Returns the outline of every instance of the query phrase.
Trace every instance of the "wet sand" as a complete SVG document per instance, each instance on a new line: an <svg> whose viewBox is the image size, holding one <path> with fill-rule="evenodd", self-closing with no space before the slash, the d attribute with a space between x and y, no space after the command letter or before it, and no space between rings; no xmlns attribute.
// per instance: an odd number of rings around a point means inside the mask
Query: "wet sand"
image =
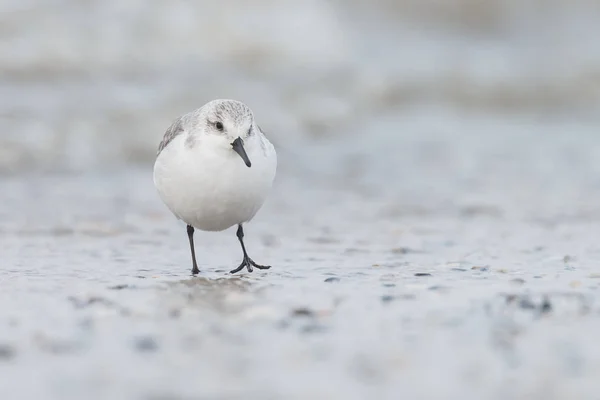
<svg viewBox="0 0 600 400"><path fill-rule="evenodd" d="M477 142L480 126L464 125L453 137L408 132L393 139L356 137L354 141L322 143L295 150L295 157L312 162L296 165L287 151L281 151L282 168L271 198L247 229L247 245L254 260L274 265L269 271L231 276L226 272L238 264L241 256L233 229L219 234L200 233L196 239L201 275L190 277L190 262L184 226L174 220L159 201L151 183L151 166L83 173L23 174L2 179L0 194L2 202L0 293L0 392L21 399L203 399L288 399L439 398L540 399L595 398L600 360L600 346L593 333L600 327L597 301L600 222L600 185L594 174L596 148L569 141L539 125L528 133Z"/></svg>

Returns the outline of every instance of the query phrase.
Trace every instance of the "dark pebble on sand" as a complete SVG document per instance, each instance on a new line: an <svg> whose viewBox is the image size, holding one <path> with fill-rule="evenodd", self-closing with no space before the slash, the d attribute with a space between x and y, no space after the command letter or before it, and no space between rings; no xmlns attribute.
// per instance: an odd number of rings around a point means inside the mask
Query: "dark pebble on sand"
<svg viewBox="0 0 600 400"><path fill-rule="evenodd" d="M0 361L3 360L9 360L14 358L16 354L16 352L14 348L8 345L2 344L0 344Z"/></svg>
<svg viewBox="0 0 600 400"><path fill-rule="evenodd" d="M523 309L535 309L536 307L535 305L530 299L526 298L521 298L520 302L519 303L519 307Z"/></svg>
<svg viewBox="0 0 600 400"><path fill-rule="evenodd" d="M384 295L382 296L381 297L381 301L384 303L388 303L396 299L394 298L396 297L389 295Z"/></svg>
<svg viewBox="0 0 600 400"><path fill-rule="evenodd" d="M416 253L420 253L418 252L420 251L405 247L398 247L400 248L395 248L391 250L392 253L397 254L403 254Z"/></svg>
<svg viewBox="0 0 600 400"><path fill-rule="evenodd" d="M314 316L314 312L311 310L307 308L299 308L292 311L292 316L297 317L305 316L308 317L312 317Z"/></svg>
<svg viewBox="0 0 600 400"><path fill-rule="evenodd" d="M301 332L305 334L323 333L327 330L325 326L318 324L310 324L312 325L308 325L301 328Z"/></svg>
<svg viewBox="0 0 600 400"><path fill-rule="evenodd" d="M415 273L414 276L419 277L425 277L432 276L432 274L428 273Z"/></svg>
<svg viewBox="0 0 600 400"><path fill-rule="evenodd" d="M550 299L545 298L541 305L540 310L543 313L547 313L551 311L552 311L552 306L549 300Z"/></svg>
<svg viewBox="0 0 600 400"><path fill-rule="evenodd" d="M445 286L437 285L435 285L430 287L427 289L431 291L442 292L447 292L451 289L449 287Z"/></svg>
<svg viewBox="0 0 600 400"><path fill-rule="evenodd" d="M507 295L506 294L505 299L507 304L513 303L517 298L517 295L511 294Z"/></svg>
<svg viewBox="0 0 600 400"><path fill-rule="evenodd" d="M135 349L141 352L153 352L157 350L158 349L158 345L155 339L151 337L140 337L135 340Z"/></svg>
<svg viewBox="0 0 600 400"><path fill-rule="evenodd" d="M325 283L335 283L340 281L340 278L334 277L329 277L324 280Z"/></svg>
<svg viewBox="0 0 600 400"><path fill-rule="evenodd" d="M126 284L120 284L118 285L117 285L109 287L110 290L122 290L130 287Z"/></svg>

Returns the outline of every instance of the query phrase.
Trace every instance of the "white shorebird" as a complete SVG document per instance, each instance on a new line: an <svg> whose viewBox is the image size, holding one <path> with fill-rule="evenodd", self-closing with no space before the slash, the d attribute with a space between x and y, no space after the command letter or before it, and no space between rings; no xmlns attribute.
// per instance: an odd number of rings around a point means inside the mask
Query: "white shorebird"
<svg viewBox="0 0 600 400"><path fill-rule="evenodd" d="M267 269L271 267L256 264L248 255L244 243L243 224L251 220L262 206L272 185L276 173L277 159L275 150L256 123L252 112L244 103L233 100L215 100L194 111L180 117L168 128L160 145L154 167L154 183L162 200L176 217L186 223L193 265L192 274L199 273L195 255L193 235L195 228L205 231L221 231L238 224L237 237L243 250L243 261L231 273L240 272L245 266L250 273L254 268Z"/></svg>

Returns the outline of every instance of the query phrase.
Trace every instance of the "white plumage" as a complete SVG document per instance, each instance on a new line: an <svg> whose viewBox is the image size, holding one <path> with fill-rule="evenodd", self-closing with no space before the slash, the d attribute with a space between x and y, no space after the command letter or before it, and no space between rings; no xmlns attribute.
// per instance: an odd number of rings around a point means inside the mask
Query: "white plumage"
<svg viewBox="0 0 600 400"><path fill-rule="evenodd" d="M154 182L160 197L174 215L191 227L206 231L221 231L239 224L238 234L244 253L242 224L251 220L262 206L270 190L276 173L277 159L275 149L255 123L252 111L243 103L232 100L214 100L200 108L177 119L167 131L160 145L154 168ZM193 229L189 239L193 249ZM251 264L259 268L251 259L244 254ZM252 267L242 262L248 269L252 272Z"/></svg>

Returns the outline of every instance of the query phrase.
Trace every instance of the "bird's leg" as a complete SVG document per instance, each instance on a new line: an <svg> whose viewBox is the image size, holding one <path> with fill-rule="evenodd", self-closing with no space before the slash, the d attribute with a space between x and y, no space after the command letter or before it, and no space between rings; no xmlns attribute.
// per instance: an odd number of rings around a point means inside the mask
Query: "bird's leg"
<svg viewBox="0 0 600 400"><path fill-rule="evenodd" d="M272 267L266 266L256 264L248 255L243 241L244 235L243 229L241 224L239 224L236 234L241 245L243 252L243 260L240 266L229 272L233 274L241 271L245 266L249 272L253 272L253 267L256 267L258 269L268 269Z"/></svg>
<svg viewBox="0 0 600 400"><path fill-rule="evenodd" d="M194 227L190 225L187 225L187 232L191 251L193 267L192 270L192 274L195 275L199 273L199 271L196 260L194 244L193 236L194 234Z"/></svg>

